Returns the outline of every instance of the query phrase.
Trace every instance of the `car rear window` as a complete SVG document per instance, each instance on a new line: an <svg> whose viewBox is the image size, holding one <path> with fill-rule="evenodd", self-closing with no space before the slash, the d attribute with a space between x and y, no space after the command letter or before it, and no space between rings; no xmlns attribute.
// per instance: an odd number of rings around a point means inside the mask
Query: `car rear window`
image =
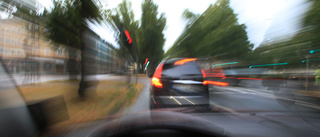
<svg viewBox="0 0 320 137"><path fill-rule="evenodd" d="M187 62L182 65L175 65L172 63L166 64L166 62L163 66L162 75L162 77L175 78L185 76L201 76L202 78L202 74L201 70L198 65L196 61L191 61L193 62Z"/></svg>

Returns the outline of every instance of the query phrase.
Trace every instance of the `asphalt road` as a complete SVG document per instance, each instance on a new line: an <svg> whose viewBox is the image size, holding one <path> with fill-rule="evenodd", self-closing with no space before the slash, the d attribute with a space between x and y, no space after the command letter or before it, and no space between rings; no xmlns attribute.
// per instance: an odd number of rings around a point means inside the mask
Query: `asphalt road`
<svg viewBox="0 0 320 137"><path fill-rule="evenodd" d="M290 111L291 112L295 111L312 112L320 112L320 99L315 97L299 94L289 91L287 91L283 88L279 90L270 90L259 88L237 87L211 87L210 90L210 104L216 108L216 107L226 111L234 113L243 112L267 111L272 112L286 112Z"/></svg>
<svg viewBox="0 0 320 137"><path fill-rule="evenodd" d="M262 136L266 137L271 136L318 136L320 133L320 99L315 97L294 93L294 86L289 87L273 88L265 87L260 84L259 86L254 86L244 85L236 87L228 86L230 87L224 87L210 86L210 99L211 111L198 113L188 113L207 120L237 136ZM151 83L149 78L139 78L139 82L146 84L137 101L127 112L128 115L134 113L137 114L149 110L149 88ZM296 85L292 81L290 84ZM145 117L145 119L150 119L150 117Z"/></svg>
<svg viewBox="0 0 320 137"><path fill-rule="evenodd" d="M231 86L227 87L210 86L210 104L213 110L225 111L234 113L241 112L256 112L260 111L279 112L297 111L310 112L320 112L320 99L315 97L309 96L304 95L293 92L293 86L289 86L280 88L275 90L261 85L257 86L251 86L248 84L236 87ZM150 78L144 77L140 77L139 80L140 83L144 84L144 88L141 92L136 102L132 107L127 110L127 113L132 113L144 111L149 111L149 102L150 96L149 89L151 84L150 82ZM133 83L136 78L132 77ZM253 81L253 83L257 81Z"/></svg>

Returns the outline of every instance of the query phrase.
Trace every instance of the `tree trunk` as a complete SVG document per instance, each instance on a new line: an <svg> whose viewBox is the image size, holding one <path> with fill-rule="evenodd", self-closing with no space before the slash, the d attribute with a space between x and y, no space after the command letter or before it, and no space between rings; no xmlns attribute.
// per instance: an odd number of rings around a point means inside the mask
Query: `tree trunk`
<svg viewBox="0 0 320 137"><path fill-rule="evenodd" d="M86 72L85 65L85 46L83 38L83 31L81 34L81 63L80 61L81 67L81 76L79 86L78 93L80 97L84 98L85 96L85 90L87 87L87 83L85 81Z"/></svg>
<svg viewBox="0 0 320 137"><path fill-rule="evenodd" d="M68 49L68 53L69 57L67 65L67 71L69 75L69 80L77 80L77 75L79 74L79 70L76 59L77 58L76 51L71 49Z"/></svg>
<svg viewBox="0 0 320 137"><path fill-rule="evenodd" d="M78 93L80 97L85 98L83 97L88 97L89 92L88 94L87 91L89 87L90 89L91 94L95 94L95 92L94 90L98 84L97 80L94 78L96 74L97 69L96 58L95 56L97 55L95 52L93 56L92 54L92 50L90 53L89 49L90 50L96 49L92 47L89 46L94 46L90 42L89 36L92 35L90 32L84 31L82 31L81 36L81 79L79 85ZM87 81L90 79L87 79L91 74L90 81ZM91 53L91 57L90 55Z"/></svg>

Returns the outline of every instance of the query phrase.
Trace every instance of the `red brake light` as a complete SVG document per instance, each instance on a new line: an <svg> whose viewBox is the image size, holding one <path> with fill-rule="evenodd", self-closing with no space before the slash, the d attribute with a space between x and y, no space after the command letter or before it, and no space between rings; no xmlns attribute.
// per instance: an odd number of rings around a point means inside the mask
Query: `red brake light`
<svg viewBox="0 0 320 137"><path fill-rule="evenodd" d="M152 79L152 85L156 86L154 87L162 88L163 85L162 84L160 80L163 67L163 64L165 63L161 63L157 68Z"/></svg>
<svg viewBox="0 0 320 137"><path fill-rule="evenodd" d="M161 63L156 69L153 77L160 78L161 78L162 68L163 70L163 64L165 63Z"/></svg>
<svg viewBox="0 0 320 137"><path fill-rule="evenodd" d="M175 62L174 65L182 65L187 62L190 62L198 59L194 58L186 58L188 59L183 59Z"/></svg>
<svg viewBox="0 0 320 137"><path fill-rule="evenodd" d="M206 75L203 69L201 69L202 75L203 73L203 78L207 77L206 76Z"/></svg>
<svg viewBox="0 0 320 137"><path fill-rule="evenodd" d="M155 77L153 77L152 80L152 85L153 85L158 88L162 88L163 86L159 79Z"/></svg>
<svg viewBox="0 0 320 137"><path fill-rule="evenodd" d="M213 81L209 81L205 80L204 82L203 80L203 85L212 84L210 85L223 86L227 86L230 84L226 82Z"/></svg>

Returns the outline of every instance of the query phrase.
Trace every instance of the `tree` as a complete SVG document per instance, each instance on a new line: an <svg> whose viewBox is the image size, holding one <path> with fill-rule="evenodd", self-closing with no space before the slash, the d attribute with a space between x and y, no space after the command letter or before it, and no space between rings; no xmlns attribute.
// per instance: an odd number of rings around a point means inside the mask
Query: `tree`
<svg viewBox="0 0 320 137"><path fill-rule="evenodd" d="M236 15L230 7L229 4L229 0L218 0L214 5L210 5L205 12L200 15L197 15L187 10L186 9L183 15L188 22L184 31L183 32L166 54L166 56L175 57L192 57L213 56L217 58L237 60L246 57L250 53L253 46L248 40L247 32L245 31L246 27L244 24L239 24Z"/></svg>
<svg viewBox="0 0 320 137"><path fill-rule="evenodd" d="M145 0L142 5L142 14L140 27L138 21L134 20L134 16L133 12L131 8L131 2L124 0L115 10L113 14L108 15L109 21L113 26L114 30L119 33L116 33L116 37L118 38L118 43L120 47L119 51L121 56L122 55L124 59L127 59L127 54L134 59L135 55L135 50L138 50L139 56L139 65L142 65L146 58L149 58L150 63L148 68L154 69L159 62L163 57L163 47L165 40L163 32L166 24L166 19L163 13L158 18L158 5L154 4L152 0ZM133 46L128 46L124 32L124 28L130 32L131 37L133 41Z"/></svg>
<svg viewBox="0 0 320 137"><path fill-rule="evenodd" d="M85 77L90 74L87 64L89 59L85 56L86 52L85 38L84 36L86 31L90 31L88 27L87 22L99 21L102 17L99 10L94 1L90 0L56 0L52 3L54 3L54 7L51 12L48 18L49 18L46 27L49 33L48 37L57 43L63 44L81 50L81 78L79 86L78 93L81 97L85 97L85 92L87 87L89 86L87 81L85 81Z"/></svg>
<svg viewBox="0 0 320 137"><path fill-rule="evenodd" d="M137 41L139 40L138 36L137 35L139 22L135 20L134 19L134 14L132 9L131 8L131 2L127 1L128 0L123 0L114 11L115 13L114 15L110 15L112 23L116 25L113 26L117 33L118 32L116 37L118 37L118 43L120 46L120 57L127 59L128 56L130 56L133 60L135 56L134 51L137 48L132 46L133 45L138 45ZM125 30L127 30L130 34L132 40L133 40L132 45L128 44L126 35L125 34Z"/></svg>
<svg viewBox="0 0 320 137"><path fill-rule="evenodd" d="M306 13L302 21L302 27L298 33L294 37L290 39L285 41L269 43L267 46L262 44L257 48L253 52L254 57L252 57L251 62L258 62L262 64L275 63L280 63L285 62L289 64L284 67L289 68L298 68L305 65L303 62L307 57L310 59L318 59L318 53L310 54L310 50L320 49L320 40L319 42L320 36L320 2L315 0L310 0L312 3L310 10ZM277 60L277 62L273 62L271 61Z"/></svg>
<svg viewBox="0 0 320 137"><path fill-rule="evenodd" d="M142 4L142 13L140 31L139 37L140 43L139 45L140 53L145 53L140 55L140 62L143 63L147 57L151 63L147 66L149 70L154 71L156 66L163 58L164 50L163 52L163 47L165 40L163 32L164 28L165 30L166 23L166 19L164 13L161 13L159 17L158 13L158 6L151 0L145 0Z"/></svg>
<svg viewBox="0 0 320 137"><path fill-rule="evenodd" d="M311 33L310 37L306 37L303 39L308 39L311 43L311 47L315 49L320 49L320 13L320 1L316 0L308 0L313 3L310 9L306 14L306 15L303 20L303 31Z"/></svg>
<svg viewBox="0 0 320 137"><path fill-rule="evenodd" d="M118 44L120 47L118 50L118 56L124 60L126 61L126 70L129 70L129 66L133 61L138 62L137 57L138 59L138 55L133 53L136 53L138 49L137 48L137 41L140 39L137 37L138 27L138 21L134 20L134 14L132 9L131 8L131 2L126 1L128 0L124 0L119 4L117 8L110 12L105 12L109 14L106 15L107 19L112 26L116 35L115 36L117 39ZM124 31L127 31L132 39L132 43L130 45L128 42L127 36ZM130 82L130 73L128 73L128 85ZM136 75L136 80L138 77L138 75Z"/></svg>

